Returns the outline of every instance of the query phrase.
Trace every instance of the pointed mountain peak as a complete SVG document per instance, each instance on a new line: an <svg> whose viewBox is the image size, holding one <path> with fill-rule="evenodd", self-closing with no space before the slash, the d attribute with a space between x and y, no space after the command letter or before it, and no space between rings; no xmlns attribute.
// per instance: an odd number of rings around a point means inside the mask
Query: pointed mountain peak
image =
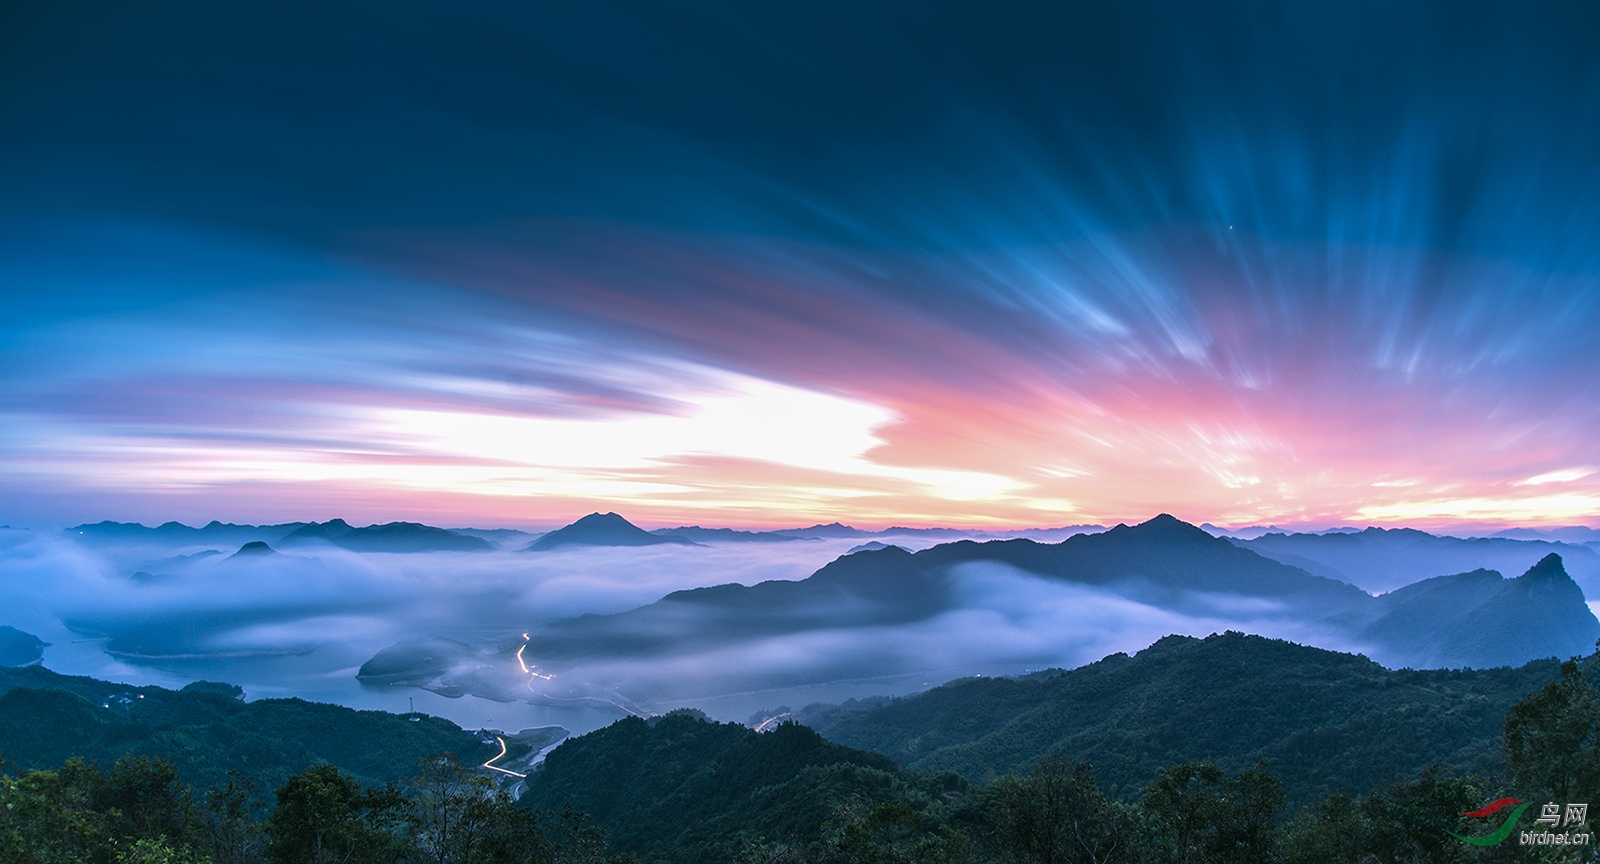
<svg viewBox="0 0 1600 864"><path fill-rule="evenodd" d="M625 526L633 528L637 527L620 515L614 512L599 513L594 512L580 518L566 527L587 526L611 526L618 527Z"/></svg>
<svg viewBox="0 0 1600 864"><path fill-rule="evenodd" d="M275 556L279 554L263 541L252 541L244 544L231 558Z"/></svg>
<svg viewBox="0 0 1600 864"><path fill-rule="evenodd" d="M1521 578L1548 579L1571 579L1565 569L1562 557L1556 553L1549 553L1529 569Z"/></svg>
<svg viewBox="0 0 1600 864"><path fill-rule="evenodd" d="M335 540L349 533L355 529L341 518L335 518L323 523L308 523L292 532L285 540L296 541L312 538L318 538L326 540Z"/></svg>
<svg viewBox="0 0 1600 864"><path fill-rule="evenodd" d="M682 545L699 545L679 536L668 534L657 535L646 531L636 526L617 513L609 512L603 514L596 512L587 515L564 527L551 532L528 545L525 549L537 551L570 544L594 546L641 546L674 543Z"/></svg>
<svg viewBox="0 0 1600 864"><path fill-rule="evenodd" d="M1133 526L1121 526L1122 531L1132 538L1147 542L1168 543L1214 543L1219 541L1209 533L1196 526L1178 519L1169 514L1162 513L1151 519Z"/></svg>

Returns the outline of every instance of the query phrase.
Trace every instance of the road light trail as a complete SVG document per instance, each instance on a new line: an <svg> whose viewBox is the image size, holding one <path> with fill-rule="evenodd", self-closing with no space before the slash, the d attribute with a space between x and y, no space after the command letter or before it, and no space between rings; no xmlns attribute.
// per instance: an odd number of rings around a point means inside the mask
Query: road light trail
<svg viewBox="0 0 1600 864"><path fill-rule="evenodd" d="M549 674L542 674L535 671L536 666L530 667L525 661L523 657L523 652L527 646L528 635L523 633L525 641L524 645L520 646L516 654L516 658L523 673L528 674L536 678L544 680L552 680L554 676Z"/></svg>
<svg viewBox="0 0 1600 864"><path fill-rule="evenodd" d="M755 732L762 733L769 731L786 719L794 717L792 712L785 712L768 718L754 728Z"/></svg>
<svg viewBox="0 0 1600 864"><path fill-rule="evenodd" d="M500 753L483 763L482 767L490 770L499 772L519 778L525 778L526 774L516 772L503 768L495 766L492 763L505 756L508 750L502 736L495 736L500 746Z"/></svg>
<svg viewBox="0 0 1600 864"><path fill-rule="evenodd" d="M585 696L566 698L554 697L536 690L534 684L535 680L550 681L556 677L553 673L545 674L537 671L537 664L529 664L524 658L523 654L530 641L530 633L523 633L524 644L518 648L515 656L522 672L530 676L525 682L525 688L547 704L575 704L584 703L606 705L617 709L631 716L640 717L653 716L622 703L627 699L616 693L617 700L602 697Z"/></svg>

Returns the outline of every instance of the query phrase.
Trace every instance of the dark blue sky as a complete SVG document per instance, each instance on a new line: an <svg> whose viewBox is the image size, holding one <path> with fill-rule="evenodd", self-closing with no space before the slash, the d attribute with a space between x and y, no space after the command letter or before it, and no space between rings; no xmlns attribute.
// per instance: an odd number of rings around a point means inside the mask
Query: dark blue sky
<svg viewBox="0 0 1600 864"><path fill-rule="evenodd" d="M132 3L13 2L0 7L0 401L0 459L16 479L4 519L412 516L420 510L506 523L613 505L665 519L760 523L842 514L860 520L1064 522L1144 516L1160 508L1218 521L1585 522L1600 512L1596 325L1600 323L1600 8L1593 4L1381 3ZM756 446L727 414L811 418L797 441ZM605 454L562 447L568 436L612 442Z"/></svg>
<svg viewBox="0 0 1600 864"><path fill-rule="evenodd" d="M809 3L803 4L483 3L7 3L2 41L7 216L90 213L213 225L332 245L342 232L379 226L470 227L538 217L593 217L662 226L940 249L1060 240L1165 222L1224 222L1274 239L1403 243L1508 257L1531 264L1593 265L1564 235L1594 229L1600 13L1592 4L1184 3Z"/></svg>

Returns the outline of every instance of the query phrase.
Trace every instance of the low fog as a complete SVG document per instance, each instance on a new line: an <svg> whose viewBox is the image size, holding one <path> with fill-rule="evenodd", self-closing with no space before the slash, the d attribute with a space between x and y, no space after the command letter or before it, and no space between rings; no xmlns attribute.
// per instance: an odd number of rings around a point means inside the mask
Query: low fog
<svg viewBox="0 0 1600 864"><path fill-rule="evenodd" d="M265 556L235 556L238 550L189 545L80 543L68 535L0 528L0 621L45 640L43 665L61 673L174 687L198 679L223 680L244 685L250 698L295 696L404 711L410 704L468 725L560 722L566 725L604 722L611 714L575 716L472 699L446 699L412 688L361 688L354 679L358 666L384 647L414 637L443 637L490 649L543 622L586 613L614 613L649 603L675 590L719 584L801 579L863 541L856 538L633 548L570 547L544 552L355 553L325 544L299 545ZM934 544L937 539L912 536L880 538L913 549Z"/></svg>
<svg viewBox="0 0 1600 864"><path fill-rule="evenodd" d="M1124 591L1039 577L998 562L970 562L949 568L955 608L923 620L852 627L830 626L689 647L545 664L540 657L516 655L527 633L559 618L630 611L680 589L802 578L861 543L861 538L625 548L573 546L551 551L356 553L318 542L254 556L227 549L147 543L87 544L65 534L0 529L0 621L46 640L42 664L58 672L174 687L200 678L242 684L250 698L292 696L391 710L418 708L472 727L518 728L555 722L581 732L626 714L693 705L723 719L743 720L758 709L918 690L956 677L1082 665L1116 652L1134 652L1167 634L1203 635L1233 629L1334 649L1365 652L1368 647L1262 599L1192 592L1157 609ZM398 644L436 655L444 664L423 688L355 679L361 664ZM951 539L911 535L877 538L913 550Z"/></svg>
<svg viewBox="0 0 1600 864"><path fill-rule="evenodd" d="M1046 579L1000 563L980 562L951 567L960 608L925 620L898 625L819 629L716 647L703 652L626 658L559 666L554 680L526 679L505 666L512 687L551 699L625 697L620 707L651 711L685 703L741 719L758 708L863 695L904 693L970 675L1005 675L1054 667L1073 668L1117 652L1134 652L1171 633L1200 636L1232 629L1343 650L1363 650L1332 631L1301 623L1284 610L1257 599L1191 594L1183 605L1194 614L1182 614L1146 605L1106 589Z"/></svg>

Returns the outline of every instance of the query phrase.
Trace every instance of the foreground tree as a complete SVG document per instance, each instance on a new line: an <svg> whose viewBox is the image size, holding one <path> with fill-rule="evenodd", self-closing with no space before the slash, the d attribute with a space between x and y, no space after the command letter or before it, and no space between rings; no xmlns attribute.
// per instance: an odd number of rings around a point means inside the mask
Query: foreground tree
<svg viewBox="0 0 1600 864"><path fill-rule="evenodd" d="M1503 732L1506 760L1516 789L1524 796L1543 796L1560 802L1593 800L1600 792L1600 695L1575 659L1561 665L1561 677L1510 708Z"/></svg>
<svg viewBox="0 0 1600 864"><path fill-rule="evenodd" d="M0 859L9 864L115 864L119 862L169 859L176 864L207 862L198 811L170 762L142 757L123 757L108 773L80 759L70 759L55 771L29 771L13 777L0 772Z"/></svg>
<svg viewBox="0 0 1600 864"><path fill-rule="evenodd" d="M822 836L816 842L748 842L736 860L741 864L977 864L983 859L965 833L929 823L923 815L903 800L883 802L874 807L860 798L835 803L834 816L823 828Z"/></svg>
<svg viewBox="0 0 1600 864"><path fill-rule="evenodd" d="M222 787L207 792L204 815L211 843L211 853L214 864L254 864L259 861L264 843L264 827L253 818L254 804L259 793L255 781L231 769L227 783Z"/></svg>
<svg viewBox="0 0 1600 864"><path fill-rule="evenodd" d="M1268 864L1275 859L1274 831L1285 800L1278 778L1266 772L1264 765L1244 771L1231 780L1216 763L1191 761L1168 767L1143 793L1142 807L1160 828L1165 850L1157 856L1168 858L1176 864Z"/></svg>
<svg viewBox="0 0 1600 864"><path fill-rule="evenodd" d="M91 807L100 772L78 759L70 759L57 771L30 771L17 776L0 774L0 860L22 864L71 864L110 861L113 846L108 821Z"/></svg>
<svg viewBox="0 0 1600 864"><path fill-rule="evenodd" d="M147 839L138 840L118 853L117 860L118 864L212 864L212 859L187 847L182 846L174 847L163 838L153 840Z"/></svg>
<svg viewBox="0 0 1600 864"><path fill-rule="evenodd" d="M449 753L423 762L418 776L406 785L406 833L415 860L432 864L604 864L604 839L585 817L569 809L552 814L517 807L511 797L486 776L463 766Z"/></svg>
<svg viewBox="0 0 1600 864"><path fill-rule="evenodd" d="M126 756L117 761L96 788L94 806L111 819L111 829L118 838L128 840L162 838L177 849L202 844L202 821L199 810L193 802L190 789L179 780L176 767L164 760L141 756Z"/></svg>
<svg viewBox="0 0 1600 864"><path fill-rule="evenodd" d="M1344 794L1334 794L1303 810L1284 826L1279 845L1280 858L1283 864L1356 864L1366 856L1372 834L1371 822L1359 803Z"/></svg>
<svg viewBox="0 0 1600 864"><path fill-rule="evenodd" d="M282 864L386 864L406 858L405 840L398 829L405 800L392 789L367 792L351 777L325 762L290 777L276 792L276 807L268 821L267 858Z"/></svg>
<svg viewBox="0 0 1600 864"><path fill-rule="evenodd" d="M493 814L498 795L493 781L460 765L453 754L448 753L423 761L420 774L410 783L409 809L410 833L421 859L432 864L463 864L472 860L474 851L495 828Z"/></svg>
<svg viewBox="0 0 1600 864"><path fill-rule="evenodd" d="M1087 763L1070 764L1066 757L1041 758L1027 777L997 780L988 796L991 802L989 817L1002 854L1011 859L1036 864L1104 864L1131 859L1132 818L1123 806L1108 799L1098 786Z"/></svg>
<svg viewBox="0 0 1600 864"><path fill-rule="evenodd" d="M1471 830L1464 822L1461 814L1477 809L1490 797L1488 783L1477 777L1453 777L1440 765L1425 770L1414 779L1392 783L1369 796L1361 807L1370 831L1365 846L1372 859L1383 864L1404 864L1419 861L1447 864L1477 860L1483 853L1453 837L1450 832L1461 833Z"/></svg>

